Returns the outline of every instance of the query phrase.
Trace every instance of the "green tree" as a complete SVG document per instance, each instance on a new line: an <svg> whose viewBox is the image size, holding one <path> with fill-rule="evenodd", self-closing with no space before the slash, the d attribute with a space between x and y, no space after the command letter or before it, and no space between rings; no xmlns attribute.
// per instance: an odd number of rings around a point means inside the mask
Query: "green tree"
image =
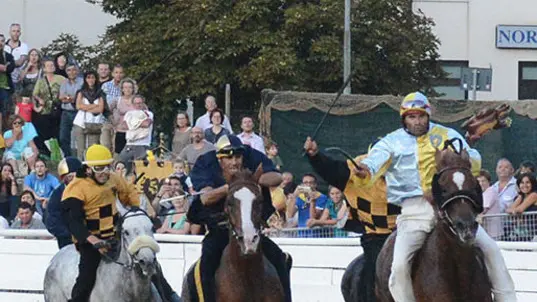
<svg viewBox="0 0 537 302"><path fill-rule="evenodd" d="M84 69L93 68L94 62L98 55L97 51L98 47L96 46L86 46L82 45L79 39L76 35L67 33L61 33L60 35L45 47L41 48L41 52L44 56L49 57L53 57L60 53L63 53L72 58Z"/></svg>
<svg viewBox="0 0 537 302"><path fill-rule="evenodd" d="M233 89L234 107L253 108L257 107L253 100L258 99L260 90L266 88L308 91L336 91L342 83L343 0L245 0L241 1L217 0L148 1L136 0L103 0L103 8L124 20L108 30L104 44L111 46L105 50L106 57L125 66L129 75L142 81L141 90L158 109L157 116L169 116L176 98L190 96L196 99L207 93L222 92L225 84L230 83ZM377 94L402 94L418 89L430 92L433 81L443 75L437 63L439 42L430 30L434 23L420 13L414 13L409 0L361 0L353 3L352 18L352 52L354 75L352 83L354 93Z"/></svg>

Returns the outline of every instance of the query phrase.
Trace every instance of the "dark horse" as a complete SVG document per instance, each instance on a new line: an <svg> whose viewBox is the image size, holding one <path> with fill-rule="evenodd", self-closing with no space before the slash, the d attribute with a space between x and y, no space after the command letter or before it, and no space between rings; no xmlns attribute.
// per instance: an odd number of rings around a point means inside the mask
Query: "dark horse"
<svg viewBox="0 0 537 302"><path fill-rule="evenodd" d="M230 184L225 206L225 211L228 218L229 230L229 243L224 250L219 267L216 272L216 301L222 301L239 302L254 301L273 302L284 301L284 291L275 268L261 252L261 229L264 224L262 216L263 196L260 188L251 173L244 171L238 173ZM188 286L190 286L188 281L195 270L195 264L190 269L183 281L182 301L191 301Z"/></svg>
<svg viewBox="0 0 537 302"><path fill-rule="evenodd" d="M414 292L417 301L429 302L476 301L484 302L492 301L491 292L491 286L488 278L481 251L475 245L475 237L478 227L476 220L477 215L482 211L482 194L478 182L471 172L471 166L468 153L462 149L462 144L459 140L461 152L452 151L446 147L443 151L437 150L435 158L438 172L433 179L433 206L437 213L438 222L420 250L414 255L411 272ZM377 300L381 302L394 301L390 293L388 284L391 268L395 238L395 231L386 242L380 254L377 262L376 291ZM450 145L456 150L451 140L445 144Z"/></svg>

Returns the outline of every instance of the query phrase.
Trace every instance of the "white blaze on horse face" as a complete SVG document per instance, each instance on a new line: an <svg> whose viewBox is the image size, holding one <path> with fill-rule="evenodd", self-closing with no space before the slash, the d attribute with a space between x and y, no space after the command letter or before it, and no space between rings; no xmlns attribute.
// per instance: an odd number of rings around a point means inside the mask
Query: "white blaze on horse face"
<svg viewBox="0 0 537 302"><path fill-rule="evenodd" d="M254 253L257 249L259 238L252 219L252 213L253 203L256 197L256 196L252 191L245 187L244 187L234 193L234 198L240 200L241 218L241 226L243 233L244 239L244 245L246 250L242 252L250 253Z"/></svg>
<svg viewBox="0 0 537 302"><path fill-rule="evenodd" d="M461 190L463 189L463 185L465 181L465 176L463 173L459 172L454 172L452 178L453 182L457 185L458 189Z"/></svg>

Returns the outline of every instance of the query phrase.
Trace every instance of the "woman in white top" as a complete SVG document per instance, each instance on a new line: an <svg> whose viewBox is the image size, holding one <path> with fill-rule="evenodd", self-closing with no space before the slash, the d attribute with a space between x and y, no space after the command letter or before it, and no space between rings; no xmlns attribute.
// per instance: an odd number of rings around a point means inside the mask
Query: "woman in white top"
<svg viewBox="0 0 537 302"><path fill-rule="evenodd" d="M104 103L103 92L99 83L97 73L94 71L89 71L84 74L84 82L81 90L77 93L76 106L78 112L73 122L76 140L77 154L78 158L83 159L86 148L94 144L98 144L100 137L102 125L104 121L103 111L104 109Z"/></svg>

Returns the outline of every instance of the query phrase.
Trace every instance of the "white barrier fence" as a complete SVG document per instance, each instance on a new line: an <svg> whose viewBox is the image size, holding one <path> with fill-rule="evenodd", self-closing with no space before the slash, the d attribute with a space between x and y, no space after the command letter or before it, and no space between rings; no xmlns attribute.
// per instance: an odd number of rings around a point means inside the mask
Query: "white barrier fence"
<svg viewBox="0 0 537 302"><path fill-rule="evenodd" d="M355 257L362 253L358 238L273 238L283 250L292 254L294 261L291 277L293 301L303 302L328 301L343 301L340 289L340 282L346 267ZM44 301L42 294L44 273L51 258L57 251L56 240L46 239L33 240L27 239L1 239L0 241L0 266L4 274L0 280L0 302L9 301ZM174 289L180 292L183 276L191 265L200 257L202 236L156 234L156 238L160 242L161 250L158 257L166 277ZM537 301L537 284L533 281L537 279L537 243L527 242L499 242L514 281L520 302ZM0 236L13 237L36 237L51 236L45 231L38 231L0 230Z"/></svg>

